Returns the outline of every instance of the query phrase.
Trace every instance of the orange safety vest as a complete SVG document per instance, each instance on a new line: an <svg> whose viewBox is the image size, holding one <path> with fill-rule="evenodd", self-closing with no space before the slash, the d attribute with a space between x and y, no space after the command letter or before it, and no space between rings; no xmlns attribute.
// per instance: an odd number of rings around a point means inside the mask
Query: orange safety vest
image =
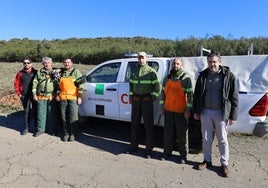
<svg viewBox="0 0 268 188"><path fill-rule="evenodd" d="M73 100L77 99L78 94L78 90L75 85L72 79L72 76L68 76L70 77L62 77L60 80L59 86L60 88L60 92L59 96L61 99L62 100Z"/></svg>
<svg viewBox="0 0 268 188"><path fill-rule="evenodd" d="M173 81L169 79L165 87L164 92L165 96L164 109L168 111L180 113L184 113L186 109L187 105L187 99L182 87L181 80L175 81Z"/></svg>

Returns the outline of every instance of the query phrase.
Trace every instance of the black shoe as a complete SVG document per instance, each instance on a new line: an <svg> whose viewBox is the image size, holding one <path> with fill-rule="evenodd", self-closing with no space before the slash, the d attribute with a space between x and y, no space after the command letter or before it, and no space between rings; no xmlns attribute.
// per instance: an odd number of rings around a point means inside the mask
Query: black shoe
<svg viewBox="0 0 268 188"><path fill-rule="evenodd" d="M126 154L131 154L135 152L140 148L136 147L133 147L131 146L126 152Z"/></svg>
<svg viewBox="0 0 268 188"><path fill-rule="evenodd" d="M34 137L37 137L44 133L43 131L37 131L34 135Z"/></svg>
<svg viewBox="0 0 268 188"><path fill-rule="evenodd" d="M182 158L180 159L179 160L179 164L186 164L187 163L187 159Z"/></svg>
<svg viewBox="0 0 268 188"><path fill-rule="evenodd" d="M172 155L169 153L164 153L163 157L160 159L164 161L165 160L169 160Z"/></svg>
<svg viewBox="0 0 268 188"><path fill-rule="evenodd" d="M146 157L147 159L151 159L152 158L152 154L150 153L146 153Z"/></svg>
<svg viewBox="0 0 268 188"><path fill-rule="evenodd" d="M21 135L26 135L28 133L28 129L24 129L21 133Z"/></svg>
<svg viewBox="0 0 268 188"><path fill-rule="evenodd" d="M186 164L187 162L187 157L180 157L179 162L179 164Z"/></svg>
<svg viewBox="0 0 268 188"><path fill-rule="evenodd" d="M150 159L152 158L152 151L146 151L145 156L145 158Z"/></svg>

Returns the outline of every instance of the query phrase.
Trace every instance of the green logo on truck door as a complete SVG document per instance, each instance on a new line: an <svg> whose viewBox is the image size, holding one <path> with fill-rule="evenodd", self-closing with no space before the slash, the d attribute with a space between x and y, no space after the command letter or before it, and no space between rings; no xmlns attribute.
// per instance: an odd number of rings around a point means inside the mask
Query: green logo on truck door
<svg viewBox="0 0 268 188"><path fill-rule="evenodd" d="M104 84L96 84L95 89L95 94L98 95L103 95L104 93Z"/></svg>

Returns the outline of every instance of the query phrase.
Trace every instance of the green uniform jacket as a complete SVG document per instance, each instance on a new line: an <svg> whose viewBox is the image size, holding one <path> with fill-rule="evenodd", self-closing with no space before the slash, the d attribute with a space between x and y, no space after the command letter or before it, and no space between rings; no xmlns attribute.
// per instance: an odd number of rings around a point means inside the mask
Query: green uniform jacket
<svg viewBox="0 0 268 188"><path fill-rule="evenodd" d="M151 67L147 64L146 64L142 66L138 65L131 74L131 76L129 80L130 87L130 91L129 93L130 97L131 97L136 94L139 95L150 94L154 100L155 99L158 97L160 89L160 85L155 69Z"/></svg>
<svg viewBox="0 0 268 188"><path fill-rule="evenodd" d="M57 92L57 86L58 84L57 79L54 78L52 73L53 69L49 70L44 70L46 69L42 68L37 72L33 81L33 86L32 91L34 96L37 95L50 96L54 96Z"/></svg>

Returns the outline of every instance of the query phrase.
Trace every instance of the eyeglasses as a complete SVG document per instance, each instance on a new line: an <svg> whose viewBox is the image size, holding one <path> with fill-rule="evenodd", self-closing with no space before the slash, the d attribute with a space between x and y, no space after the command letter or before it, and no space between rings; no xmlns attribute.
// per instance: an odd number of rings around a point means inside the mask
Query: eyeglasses
<svg viewBox="0 0 268 188"><path fill-rule="evenodd" d="M23 62L24 65L29 64L31 64L31 62Z"/></svg>

